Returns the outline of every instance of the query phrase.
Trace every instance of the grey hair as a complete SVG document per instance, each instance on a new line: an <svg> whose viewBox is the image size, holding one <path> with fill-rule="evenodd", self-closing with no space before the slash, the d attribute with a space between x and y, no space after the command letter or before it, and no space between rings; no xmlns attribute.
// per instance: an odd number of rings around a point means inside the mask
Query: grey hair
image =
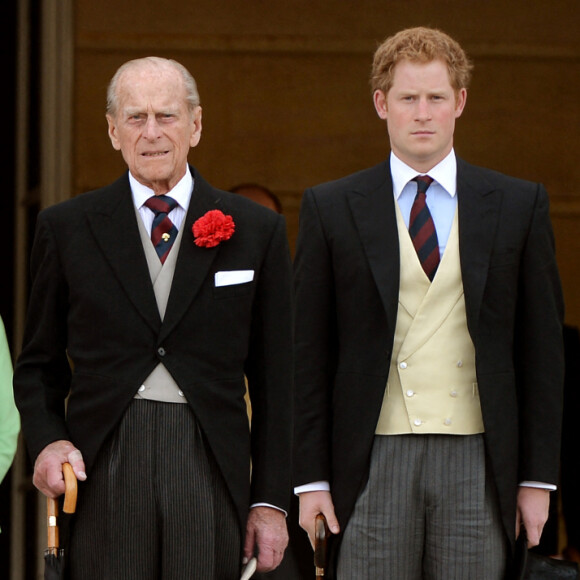
<svg viewBox="0 0 580 580"><path fill-rule="evenodd" d="M138 59L130 60L119 67L109 84L107 91L107 96L106 113L114 117L118 109L118 88L119 82L122 76L127 70L147 66L162 68L169 66L174 68L181 76L183 81L186 93L186 98L189 110L192 111L196 107L200 105L200 99L195 80L188 70L181 64L175 60L152 56Z"/></svg>

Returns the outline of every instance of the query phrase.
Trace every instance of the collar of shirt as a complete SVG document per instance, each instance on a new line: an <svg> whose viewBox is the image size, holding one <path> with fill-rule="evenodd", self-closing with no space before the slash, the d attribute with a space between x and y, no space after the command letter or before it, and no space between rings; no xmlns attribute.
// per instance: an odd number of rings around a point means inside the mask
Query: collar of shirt
<svg viewBox="0 0 580 580"><path fill-rule="evenodd" d="M457 204L456 185L457 164L453 148L448 156L427 173L435 180L428 190L426 203L429 209L436 229L441 257L443 256L452 226ZM392 176L394 197L400 209L404 221L407 228L409 227L410 214L417 190L416 185L411 180L417 176L418 172L407 165L391 153L390 162Z"/></svg>
<svg viewBox="0 0 580 580"><path fill-rule="evenodd" d="M179 229L187 211L193 189L194 181L188 166L185 174L172 190L166 194L177 201L178 206L173 210L169 214L175 226ZM153 213L150 209L143 205L145 201L154 195L153 190L137 181L129 171L129 178L134 204L141 216L148 231L150 230L153 218Z"/></svg>
<svg viewBox="0 0 580 580"><path fill-rule="evenodd" d="M428 175L434 179L451 197L455 197L456 193L457 163L453 148L448 155L428 172ZM399 198L405 186L414 178L418 175L418 172L399 159L395 154L391 152L390 159L390 164L395 200Z"/></svg>

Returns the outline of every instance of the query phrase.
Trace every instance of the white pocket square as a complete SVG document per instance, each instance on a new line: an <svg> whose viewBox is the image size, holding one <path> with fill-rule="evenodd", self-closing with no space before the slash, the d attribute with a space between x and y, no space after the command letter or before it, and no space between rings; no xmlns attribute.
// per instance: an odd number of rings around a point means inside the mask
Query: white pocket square
<svg viewBox="0 0 580 580"><path fill-rule="evenodd" d="M232 271L220 271L215 274L215 287L227 286L251 282L254 278L254 270L236 270Z"/></svg>

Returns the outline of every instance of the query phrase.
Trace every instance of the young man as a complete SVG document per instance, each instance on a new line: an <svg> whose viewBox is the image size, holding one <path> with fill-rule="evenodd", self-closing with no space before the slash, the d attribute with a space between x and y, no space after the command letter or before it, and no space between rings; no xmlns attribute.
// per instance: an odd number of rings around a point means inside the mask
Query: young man
<svg viewBox="0 0 580 580"><path fill-rule="evenodd" d="M507 571L519 526L525 524L531 545L537 544L548 513L549 492L557 481L562 395L562 300L548 209L548 197L543 187L468 164L454 155L453 143L454 125L465 107L471 66L461 46L441 31L421 27L402 31L386 40L375 53L372 76L374 105L380 118L386 121L391 147L390 160L365 171L307 190L303 199L295 268L297 310L295 482L301 505L301 523L312 539L315 514L324 513L334 534L332 573L341 580L383 578L402 580L501 579Z"/></svg>

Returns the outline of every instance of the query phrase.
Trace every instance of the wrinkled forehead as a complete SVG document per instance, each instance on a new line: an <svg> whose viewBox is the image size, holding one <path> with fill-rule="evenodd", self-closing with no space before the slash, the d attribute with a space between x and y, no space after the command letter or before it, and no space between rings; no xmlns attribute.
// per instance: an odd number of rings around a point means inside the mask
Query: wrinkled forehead
<svg viewBox="0 0 580 580"><path fill-rule="evenodd" d="M159 66L147 64L139 64L125 71L119 79L117 90L117 97L121 109L133 108L164 109L168 107L177 108L186 107L186 91L182 77L177 70L170 66Z"/></svg>

